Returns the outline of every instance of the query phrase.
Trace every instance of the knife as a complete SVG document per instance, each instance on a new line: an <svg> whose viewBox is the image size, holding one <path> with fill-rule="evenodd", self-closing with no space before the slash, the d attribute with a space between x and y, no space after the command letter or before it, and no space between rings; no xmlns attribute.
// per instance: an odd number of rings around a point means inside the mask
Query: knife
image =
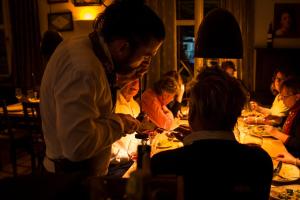
<svg viewBox="0 0 300 200"><path fill-rule="evenodd" d="M273 171L273 177L277 176L279 173L282 167L282 161L279 161L279 162L276 167Z"/></svg>

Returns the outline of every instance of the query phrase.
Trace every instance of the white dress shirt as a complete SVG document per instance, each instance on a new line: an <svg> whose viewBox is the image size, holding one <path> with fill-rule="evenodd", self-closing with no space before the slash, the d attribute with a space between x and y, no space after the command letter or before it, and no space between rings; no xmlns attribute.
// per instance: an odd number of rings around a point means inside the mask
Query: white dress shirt
<svg viewBox="0 0 300 200"><path fill-rule="evenodd" d="M288 108L284 105L283 100L282 101L279 97L279 93L275 98L273 102L272 107L271 106L270 111L271 115L283 117L283 116L287 116L288 110Z"/></svg>
<svg viewBox="0 0 300 200"><path fill-rule="evenodd" d="M124 126L120 117L113 113L112 108L113 107L111 93L104 69L103 65L96 56L93 51L92 44L88 36L80 36L63 41L58 47L50 59L43 76L41 87L41 100L40 104L41 108L42 123L46 146L46 158L44 161L45 168L50 172L54 172L54 163L49 159L56 159L65 158L71 161L82 161L88 159L96 160L99 171L99 175L106 175L111 153L111 144L120 138L123 132ZM112 61L107 47L100 36L100 42L109 58L112 66Z"/></svg>

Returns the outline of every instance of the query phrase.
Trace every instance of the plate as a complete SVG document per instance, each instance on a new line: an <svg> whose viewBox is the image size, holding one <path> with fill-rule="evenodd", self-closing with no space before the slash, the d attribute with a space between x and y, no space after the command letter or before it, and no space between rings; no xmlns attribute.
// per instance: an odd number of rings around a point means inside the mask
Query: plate
<svg viewBox="0 0 300 200"><path fill-rule="evenodd" d="M299 169L297 166L290 164L283 163L282 166L281 171L280 169L279 175L274 177L273 180L273 181L278 182L291 182L299 179L299 174L300 176ZM276 166L275 164L274 166Z"/></svg>
<svg viewBox="0 0 300 200"><path fill-rule="evenodd" d="M161 140L157 142L156 148L168 148L172 147L172 142L167 139L168 140Z"/></svg>
<svg viewBox="0 0 300 200"><path fill-rule="evenodd" d="M273 137L272 135L266 132L265 131L265 125L252 125L254 126L249 126L250 132L251 133L249 134L256 135L264 137Z"/></svg>
<svg viewBox="0 0 300 200"><path fill-rule="evenodd" d="M300 185L285 185L283 186L279 186L271 187L271 190L270 195L271 199L278 200L283 200L287 199L294 200L300 199Z"/></svg>

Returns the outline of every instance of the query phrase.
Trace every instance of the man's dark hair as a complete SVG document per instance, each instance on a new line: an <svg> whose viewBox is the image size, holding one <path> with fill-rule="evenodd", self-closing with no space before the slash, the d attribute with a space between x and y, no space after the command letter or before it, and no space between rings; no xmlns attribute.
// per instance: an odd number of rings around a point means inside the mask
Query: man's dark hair
<svg viewBox="0 0 300 200"><path fill-rule="evenodd" d="M240 115L246 101L246 96L245 92L242 88L240 82L234 78L229 76L226 72L216 67L210 68L205 66L199 73L196 78L196 80L192 86L190 94L190 105L189 122L200 123L203 130L222 130L231 131L236 123L237 119ZM194 119L198 119L200 121L195 122Z"/></svg>
<svg viewBox="0 0 300 200"><path fill-rule="evenodd" d="M59 32L52 30L47 30L43 35L41 43L41 52L44 57L48 60L53 53L56 48L63 40L63 39Z"/></svg>
<svg viewBox="0 0 300 200"><path fill-rule="evenodd" d="M158 41L162 41L165 37L165 33L164 24L155 12L141 1L135 0L120 0L114 2L106 8L106 10L97 17L94 23L94 29L100 32L104 38L104 40L108 43L116 39L127 39L132 48L136 48L141 45L146 44L154 39Z"/></svg>
<svg viewBox="0 0 300 200"><path fill-rule="evenodd" d="M289 78L284 81L283 82L280 87L280 92L284 87L288 89L293 93L291 94L299 94L300 92L300 79L297 77L291 77Z"/></svg>

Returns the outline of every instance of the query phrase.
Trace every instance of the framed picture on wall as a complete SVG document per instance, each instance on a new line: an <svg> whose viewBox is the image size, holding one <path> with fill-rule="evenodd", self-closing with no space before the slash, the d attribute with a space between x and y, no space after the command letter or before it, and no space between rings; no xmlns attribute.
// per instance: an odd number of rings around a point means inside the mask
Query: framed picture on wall
<svg viewBox="0 0 300 200"><path fill-rule="evenodd" d="M103 0L73 0L74 5L77 6L88 6L101 5L103 2Z"/></svg>
<svg viewBox="0 0 300 200"><path fill-rule="evenodd" d="M67 1L69 0L47 0L48 4L59 3L69 2Z"/></svg>
<svg viewBox="0 0 300 200"><path fill-rule="evenodd" d="M73 21L72 12L59 12L55 13L49 13L48 16L48 29L50 30L65 31L72 31L73 29Z"/></svg>
<svg viewBox="0 0 300 200"><path fill-rule="evenodd" d="M283 38L295 38L300 37L300 3L275 3L274 8L274 37Z"/></svg>

